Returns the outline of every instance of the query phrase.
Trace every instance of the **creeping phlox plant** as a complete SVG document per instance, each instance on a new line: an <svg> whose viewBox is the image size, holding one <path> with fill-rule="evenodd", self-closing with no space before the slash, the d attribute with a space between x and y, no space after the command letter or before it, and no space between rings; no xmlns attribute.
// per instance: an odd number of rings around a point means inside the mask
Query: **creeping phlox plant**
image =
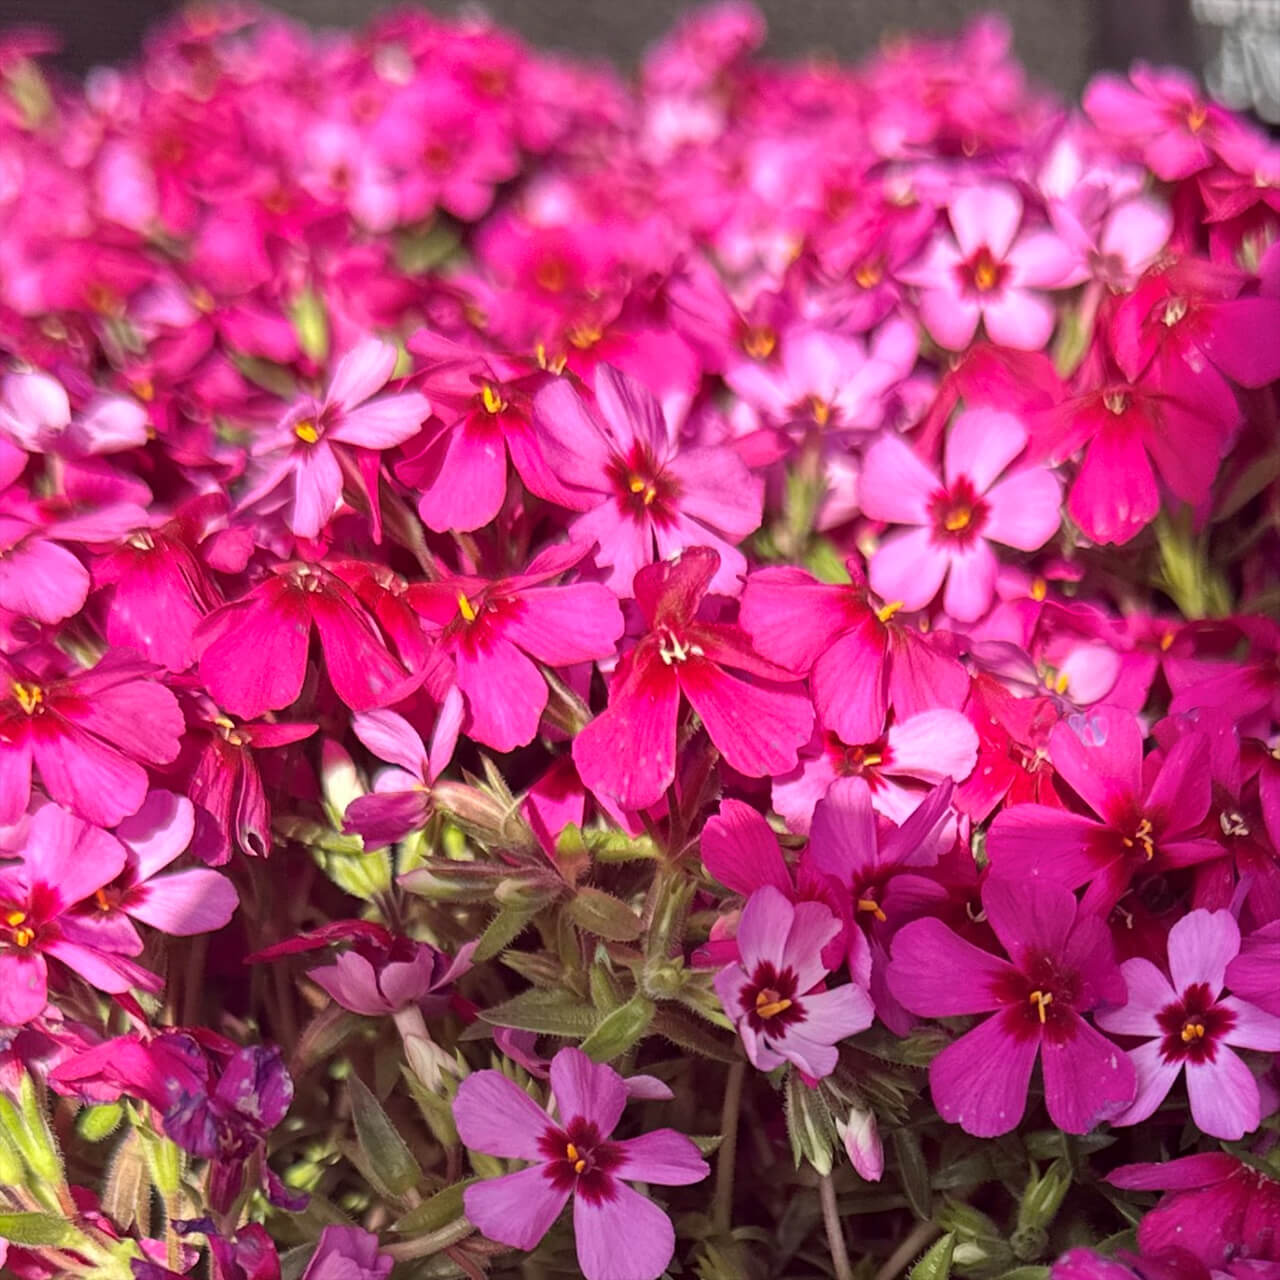
<svg viewBox="0 0 1280 1280"><path fill-rule="evenodd" d="M403 12L352 34L315 34L243 4L196 8L154 31L138 64L65 85L39 65L51 44L31 30L0 37L0 1267L20 1280L451 1280L466 1277L747 1280L1277 1280L1280 1247L1280 149L1174 71L1098 76L1071 110L1026 85L995 20L945 42L899 41L861 68L760 60L761 20L736 3L696 13L647 56L636 78L531 52L488 22Z"/></svg>

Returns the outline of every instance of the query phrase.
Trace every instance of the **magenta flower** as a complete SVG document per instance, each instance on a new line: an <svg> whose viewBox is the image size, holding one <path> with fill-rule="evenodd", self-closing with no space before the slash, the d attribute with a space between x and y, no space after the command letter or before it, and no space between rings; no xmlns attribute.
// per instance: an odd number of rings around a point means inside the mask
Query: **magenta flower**
<svg viewBox="0 0 1280 1280"><path fill-rule="evenodd" d="M1061 490L1057 477L1047 469L1026 464L1009 469L1026 447L1029 433L1012 414L992 409L974 409L961 413L951 425L944 456L944 478L940 481L901 438L887 434L870 447L865 458L860 487L862 511L872 519L917 527L887 536L870 562L870 583L878 595L913 611L929 605L946 579L944 609L962 623L975 621L987 611L994 594L998 563L990 542L1032 552L1043 546L1058 528Z"/></svg>
<svg viewBox="0 0 1280 1280"><path fill-rule="evenodd" d="M1221 845L1196 831L1208 813L1212 797L1205 736L1192 730L1173 745L1156 772L1144 765L1141 728L1133 711L1101 704L1057 723L1049 734L1049 755L1055 771L1082 798L1097 818L1042 804L1014 804L998 813L988 832L986 847L993 875L1019 882L1035 877L1074 888L1089 883L1084 902L1089 909L1110 910L1138 871L1188 866L1222 855Z"/></svg>
<svg viewBox="0 0 1280 1280"><path fill-rule="evenodd" d="M387 1280L394 1265L393 1256L380 1252L376 1235L356 1227L329 1225L322 1230L316 1247L302 1275L302 1280Z"/></svg>
<svg viewBox="0 0 1280 1280"><path fill-rule="evenodd" d="M17 864L0 869L0 1025L19 1026L41 1015L47 1000L48 963L51 959L80 975L88 984L110 993L124 993L134 985L160 989L160 979L125 958L140 949L135 932L126 920L84 920L74 910L98 893L124 871L128 854L116 838L72 815L54 803L45 805L32 817Z"/></svg>
<svg viewBox="0 0 1280 1280"><path fill-rule="evenodd" d="M200 682L219 705L238 717L252 719L294 703L302 691L312 630L318 631L327 672L337 696L353 710L367 710L399 700L416 684L386 649L380 630L348 586L320 565L289 563L274 566L272 575L246 595L209 615L196 630Z"/></svg>
<svg viewBox="0 0 1280 1280"><path fill-rule="evenodd" d="M299 537L316 538L337 509L343 489L343 474L335 444L383 451L415 436L429 413L429 402L419 393L410 391L374 398L391 378L399 355L395 346L374 338L365 338L338 360L323 399L304 397L291 406L274 429L254 446L253 455L263 459L263 472L240 502L241 508L255 502L292 480L292 503L287 521L290 530Z"/></svg>
<svg viewBox="0 0 1280 1280"><path fill-rule="evenodd" d="M823 990L829 971L821 956L822 950L840 931L840 921L825 905L814 901L792 902L773 885L765 885L750 895L736 932L740 961L720 970L713 983L728 1016L735 1022L749 1060L760 1070L769 1071L788 1061L814 1081L832 1073L838 1061L837 1043L869 1027L875 1014L867 991L851 983Z"/></svg>
<svg viewBox="0 0 1280 1280"><path fill-rule="evenodd" d="M586 547L596 543L595 561L608 570L608 583L620 596L631 596L636 572L659 556L664 560L691 546L712 547L720 554L712 587L722 594L735 595L747 562L734 545L760 527L764 487L729 447L705 446L677 449L672 442L657 399L645 386L603 362L596 368L594 405L589 405L568 381L560 378L539 392L534 402L534 417L549 468L577 494L576 507L583 512L570 526L570 537Z"/></svg>
<svg viewBox="0 0 1280 1280"><path fill-rule="evenodd" d="M1138 1227L1138 1242L1144 1254L1157 1256L1168 1250L1186 1250L1207 1267L1220 1268L1235 1260L1280 1260L1276 1223L1280 1221L1280 1184L1254 1166L1222 1152L1191 1155L1161 1163L1123 1165L1105 1178L1111 1185L1130 1190L1170 1192L1144 1216Z"/></svg>
<svg viewBox="0 0 1280 1280"><path fill-rule="evenodd" d="M146 444L149 435L146 410L137 401L118 396L101 396L89 404L80 415L73 417L68 395L62 384L45 373L34 372L9 374L0 386L0 431L27 453L58 454L72 458L128 451Z"/></svg>
<svg viewBox="0 0 1280 1280"><path fill-rule="evenodd" d="M467 699L469 735L499 751L508 751L532 741L549 697L546 682L536 663L563 667L612 655L623 628L622 614L614 594L601 583L548 584L583 559L585 548L569 544L552 546L534 558L523 573L493 581L471 576L442 577L410 587L406 598L423 619L425 629L438 640L441 651L453 660L457 684Z"/></svg>
<svg viewBox="0 0 1280 1280"><path fill-rule="evenodd" d="M1120 966L1130 997L1121 1008L1098 1011L1096 1023L1111 1034L1150 1037L1129 1053L1137 1074L1138 1092L1133 1105L1112 1123L1138 1124L1155 1112L1184 1068L1192 1118L1203 1133L1234 1141L1257 1128L1262 1118L1258 1084L1249 1068L1228 1045L1274 1052L1280 1049L1280 1019L1234 996L1222 996L1227 968L1240 950L1240 931L1231 912L1199 909L1178 920L1168 937L1168 977L1148 959L1136 956Z"/></svg>
<svg viewBox="0 0 1280 1280"><path fill-rule="evenodd" d="M710 1171L691 1140L671 1129L661 1129L627 1140L611 1139L629 1096L626 1081L607 1065L595 1064L577 1048L567 1046L556 1054L549 1073L558 1115L555 1121L526 1094L498 1071L484 1069L461 1082L454 1104L454 1119L464 1145L487 1154L533 1162L527 1169L469 1186L463 1194L467 1218L490 1239L529 1251L541 1241L572 1195L578 1263L586 1280L657 1280L673 1257L675 1236L669 1218L655 1203L625 1184L627 1179L672 1186L700 1182Z"/></svg>
<svg viewBox="0 0 1280 1280"><path fill-rule="evenodd" d="M50 797L85 819L109 827L140 808L148 789L147 765L167 764L177 757L184 720L175 696L152 675L153 668L126 653L110 652L94 668L63 675L43 675L10 659L0 657L0 824L14 824L25 811L30 800L33 766Z"/></svg>
<svg viewBox="0 0 1280 1280"><path fill-rule="evenodd" d="M920 288L919 308L921 320L935 341L949 350L962 350L972 341L981 319L991 340L1004 346L1033 351L1044 348L1054 328L1055 314L1051 301L1036 290L1058 286L1073 267L1070 248L1051 231L1019 231L1023 218L1023 200L1012 186L991 183L959 191L949 201L948 216L952 234L938 231L918 262L899 271L899 279Z"/></svg>
<svg viewBox="0 0 1280 1280"><path fill-rule="evenodd" d="M425 943L390 934L387 941L354 936L354 946L338 955L332 964L308 970L308 976L346 1010L368 1017L393 1016L412 1005L425 1012L442 1012L448 1005L453 983L470 969L475 942L464 943L453 958ZM288 944L270 950L275 954L284 954Z"/></svg>
<svg viewBox="0 0 1280 1280"><path fill-rule="evenodd" d="M396 842L424 826L433 809L431 787L453 756L464 711L462 695L456 687L447 692L439 710L428 748L411 724L396 712L385 710L358 713L352 717L352 731L372 754L397 766L380 771L375 780L373 792L353 799L344 812L343 830L360 835L368 851Z"/></svg>
<svg viewBox="0 0 1280 1280"><path fill-rule="evenodd" d="M813 720L812 709L792 674L758 657L738 627L698 620L697 613L721 565L716 551L696 546L675 562L664 562L640 570L635 583L637 602L649 630L620 663L611 685L609 707L575 736L572 756L585 786L616 801L625 809L641 809L658 801L674 778L678 713L682 694L699 715L711 739L730 766L749 776L766 776L794 767L798 747L810 736ZM749 682L725 669L739 670L754 678Z"/></svg>
<svg viewBox="0 0 1280 1280"><path fill-rule="evenodd" d="M823 724L848 743L870 742L881 736L890 705L901 718L943 707L960 708L968 695L969 679L961 664L909 622L897 617L898 602L877 606L868 589L860 561L853 557L846 563L853 581L848 585L822 584L797 567L770 567L750 574L743 592L739 620L756 650L767 659L800 674L808 673L815 704Z"/></svg>
<svg viewBox="0 0 1280 1280"><path fill-rule="evenodd" d="M172 871L166 869L190 846L195 830L195 811L191 800L164 790L152 790L139 810L118 825L114 834L125 845L126 861L122 874L95 892L92 905L86 904L89 919L111 919L115 911L173 936L187 936L219 930L229 922L240 900L228 877L203 867Z"/></svg>
<svg viewBox="0 0 1280 1280"><path fill-rule="evenodd" d="M904 925L894 939L887 983L906 1009L925 1017L953 1017L991 1012L995 1014L944 1049L930 1065L930 1088L940 1116L978 1137L994 1137L1012 1131L1021 1122L1036 1056L1042 1057L1046 1103L1052 1124L1069 1133L1084 1133L1124 1112L1136 1096L1135 1070L1126 1055L1084 1021L1082 1014L1103 1003L1119 1005L1126 995L1105 921L1079 909L1072 893L1062 886L1035 880L1011 882L988 880L982 891L982 903L990 925L1011 960L983 951L932 917Z"/></svg>

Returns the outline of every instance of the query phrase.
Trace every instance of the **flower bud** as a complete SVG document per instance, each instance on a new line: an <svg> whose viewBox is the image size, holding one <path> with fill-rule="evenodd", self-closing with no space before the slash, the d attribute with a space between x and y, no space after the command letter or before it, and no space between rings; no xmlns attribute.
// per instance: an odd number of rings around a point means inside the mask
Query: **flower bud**
<svg viewBox="0 0 1280 1280"><path fill-rule="evenodd" d="M453 818L459 826L480 844L514 853L523 853L546 860L534 836L517 807L475 786L445 779L438 782L432 788L433 799L438 808Z"/></svg>
<svg viewBox="0 0 1280 1280"><path fill-rule="evenodd" d="M851 1108L847 1123L836 1119L836 1128L855 1170L865 1181L876 1182L880 1180L884 1171L884 1153L874 1113L868 1109L856 1107Z"/></svg>
<svg viewBox="0 0 1280 1280"><path fill-rule="evenodd" d="M1023 1261L1032 1261L1039 1257L1047 1245L1046 1232L1053 1222L1072 1184L1072 1172L1068 1162L1060 1157L1052 1163L1042 1176L1029 1178L1018 1209L1017 1231L1011 1239L1015 1252Z"/></svg>

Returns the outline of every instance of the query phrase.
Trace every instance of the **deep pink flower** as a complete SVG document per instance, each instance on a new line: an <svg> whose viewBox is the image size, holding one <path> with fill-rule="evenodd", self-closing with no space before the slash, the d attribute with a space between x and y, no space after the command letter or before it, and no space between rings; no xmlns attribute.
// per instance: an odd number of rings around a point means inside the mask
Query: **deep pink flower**
<svg viewBox="0 0 1280 1280"><path fill-rule="evenodd" d="M140 808L148 789L146 766L170 763L178 754L184 716L174 695L153 676L153 668L125 652L109 652L95 667L66 674L30 668L12 659L0 657L0 824L13 824L25 812L31 795L33 766L50 797L100 826L111 826Z"/></svg>
<svg viewBox="0 0 1280 1280"><path fill-rule="evenodd" d="M1158 1164L1127 1164L1112 1171L1104 1181L1128 1190L1160 1190L1168 1192L1154 1209L1148 1211L1138 1226L1138 1242L1144 1253L1155 1256L1165 1250L1184 1249L1208 1267L1219 1268L1233 1261L1256 1260L1280 1262L1280 1184L1257 1168L1223 1152L1192 1155Z"/></svg>
<svg viewBox="0 0 1280 1280"><path fill-rule="evenodd" d="M558 1112L555 1121L525 1093L497 1070L474 1072L459 1085L453 1116L464 1145L487 1154L533 1162L527 1169L466 1187L464 1202L468 1219L489 1238L525 1251L536 1247L572 1196L578 1263L586 1280L657 1280L673 1257L675 1236L669 1219L657 1205L625 1184L627 1179L670 1186L698 1182L710 1172L691 1140L668 1128L624 1140L611 1139L629 1097L626 1082L609 1066L594 1063L577 1048L567 1047L555 1054L549 1074Z"/></svg>
<svg viewBox="0 0 1280 1280"><path fill-rule="evenodd" d="M902 718L940 707L960 708L967 694L970 680L961 664L930 636L897 615L896 602L878 607L870 595L859 559L846 562L852 581L848 586L819 583L803 570L791 567L770 567L750 574L743 592L739 620L760 655L799 674L808 673L814 700L823 724L848 743L872 742L882 733L890 706Z"/></svg>
<svg viewBox="0 0 1280 1280"><path fill-rule="evenodd" d="M860 483L860 500L864 514L874 519L917 527L886 537L869 564L871 587L883 598L915 611L930 604L945 579L944 609L950 616L967 623L985 614L994 594L997 564L991 541L1029 552L1042 547L1058 528L1061 491L1057 477L1046 469L1025 464L1009 469L1027 445L1028 432L1014 415L993 409L970 409L959 415L952 424L945 448L943 479L939 479L900 437L886 434L867 451Z"/></svg>
<svg viewBox="0 0 1280 1280"><path fill-rule="evenodd" d="M611 656L624 625L617 599L602 583L548 584L582 560L586 549L579 545L566 544L549 547L533 559L523 573L492 580L471 576L445 576L409 587L406 598L422 618L427 631L454 664L457 684L467 699L469 735L499 751L508 751L532 741L548 699L547 684L536 663L562 667Z"/></svg>
<svg viewBox="0 0 1280 1280"><path fill-rule="evenodd" d="M337 696L355 711L391 704L409 692L415 681L387 651L378 628L346 584L319 564L286 563L273 566L272 575L246 595L214 612L201 623L195 634L200 681L219 705L240 718L251 719L292 704L301 694L313 627L318 632L327 672Z"/></svg>
<svg viewBox="0 0 1280 1280"><path fill-rule="evenodd" d="M1071 270L1072 256L1068 246L1050 230L1021 230L1024 203L1015 188L1002 183L965 188L951 197L947 211L952 234L937 232L918 262L899 271L899 278L920 288L920 317L934 340L949 350L962 350L972 341L981 319L991 340L1005 346L1034 351L1044 347L1053 331L1056 316L1050 300L1037 290L1058 286Z"/></svg>
<svg viewBox="0 0 1280 1280"><path fill-rule="evenodd" d="M819 901L793 903L775 887L767 884L751 894L739 922L737 938L740 960L717 973L714 986L727 1015L735 1022L749 1058L758 1069L768 1072L788 1060L810 1079L820 1079L832 1073L838 1060L837 1042L866 1029L873 1020L873 1006L865 990L851 983L825 990L829 970L820 957L825 946L841 931L840 919Z"/></svg>
<svg viewBox="0 0 1280 1280"><path fill-rule="evenodd" d="M1280 987L1275 978L1280 971L1280 920L1269 923L1245 938L1240 954L1231 961L1226 971L1226 982L1235 993L1269 1013L1280 1017Z"/></svg>
<svg viewBox="0 0 1280 1280"><path fill-rule="evenodd" d="M369 1017L392 1016L411 1005L425 1012L442 1012L449 1004L450 987L471 968L471 956L477 944L473 941L462 945L453 958L428 944L393 935L387 944L357 937L353 946L337 956L332 964L308 970L308 976L326 991L342 1008Z"/></svg>
<svg viewBox="0 0 1280 1280"><path fill-rule="evenodd" d="M93 986L110 993L122 993L137 985L159 990L160 979L125 958L138 949L136 935L126 921L93 921L80 918L74 909L100 891L124 871L128 854L117 839L53 804L45 804L31 819L17 865L0 869L0 1025L19 1026L39 1016L46 1004L49 959L66 966Z"/></svg>
<svg viewBox="0 0 1280 1280"><path fill-rule="evenodd" d="M584 785L617 801L625 809L638 810L656 802L674 779L678 714L682 693L700 717L712 741L730 766L750 776L766 776L794 767L798 746L808 738L813 722L812 708L790 673L758 657L738 627L698 620L697 614L721 564L716 551L695 546L674 562L667 561L640 570L635 583L637 602L648 629L635 648L622 659L611 683L609 707L575 736L572 755ZM725 670L743 671L752 682Z"/></svg>
<svg viewBox="0 0 1280 1280"><path fill-rule="evenodd" d="M712 587L721 594L736 594L746 561L735 545L760 526L764 489L731 449L712 445L678 449L673 443L657 400L647 388L605 363L596 368L594 405L589 406L569 382L560 378L539 392L534 403L534 416L549 467L576 493L575 507L584 513L570 525L570 536L583 545L597 544L595 561L608 570L608 584L622 596L632 596L635 573L657 557L665 559L693 545L713 548L720 554Z"/></svg>
<svg viewBox="0 0 1280 1280"><path fill-rule="evenodd" d="M334 514L342 495L343 473L334 445L382 450L404 443L418 432L431 408L420 392L408 391L374 398L391 378L399 354L394 346L371 337L357 344L337 362L323 399L306 397L293 404L274 429L253 446L254 456L265 459L262 473L241 501L241 507L257 502L290 479L292 490L288 526L298 537L315 538Z"/></svg>
<svg viewBox="0 0 1280 1280"><path fill-rule="evenodd" d="M1089 883L1084 901L1091 909L1108 910L1120 898L1136 873L1191 865L1222 854L1220 844L1197 833L1212 801L1205 736L1193 731L1179 740L1155 770L1144 766L1141 728L1133 711L1101 704L1058 723L1049 734L1049 754L1055 771L1083 800L1098 818L1038 804L1015 804L998 813L988 832L986 846L994 875L1019 883L1033 877L1075 888Z"/></svg>
<svg viewBox="0 0 1280 1280"><path fill-rule="evenodd" d="M394 1265L393 1256L380 1252L377 1236L358 1227L328 1225L322 1230L315 1249L300 1280L387 1280Z"/></svg>
<svg viewBox="0 0 1280 1280"><path fill-rule="evenodd" d="M1211 164L1215 148L1225 139L1244 132L1243 125L1226 109L1205 98L1192 76L1177 68L1153 68L1144 63L1134 63L1128 81L1118 75L1104 72L1094 77L1084 91L1083 108L1099 129L1115 138L1129 143L1158 178L1172 182L1189 176Z"/></svg>
<svg viewBox="0 0 1280 1280"><path fill-rule="evenodd" d="M9 374L0 386L0 430L26 452L60 454L71 457L122 452L144 446L149 436L146 410L137 401L118 396L101 396L86 406L83 412L74 418L66 391L62 384L47 374L34 372Z"/></svg>
<svg viewBox="0 0 1280 1280"><path fill-rule="evenodd" d="M1081 1015L1101 1004L1122 1004L1126 992L1104 920L1079 909L1072 893L1060 885L1034 880L1012 882L988 880L982 891L982 903L990 925L1012 962L982 951L933 917L910 922L894 937L888 987L907 1009L924 1017L947 1017L996 1013L943 1050L930 1065L930 1088L940 1116L975 1136L992 1137L1012 1131L1021 1122L1035 1058L1042 1056L1047 1107L1052 1124L1069 1133L1084 1133L1122 1113L1134 1101L1136 1072L1125 1054L1085 1022Z"/></svg>
<svg viewBox="0 0 1280 1280"><path fill-rule="evenodd" d="M1176 922L1168 937L1168 971L1172 981L1150 960L1136 956L1120 966L1128 991L1128 1002L1117 1009L1100 1010L1094 1018L1101 1028L1113 1034L1151 1037L1130 1052L1139 1085L1134 1104L1112 1123L1137 1124L1148 1118L1164 1099L1184 1068L1192 1118L1202 1133L1234 1141L1257 1128L1261 1119L1258 1085L1251 1071L1229 1045L1275 1052L1280 1049L1280 1019L1234 996L1222 996L1227 969L1240 950L1240 930L1229 911L1194 910Z"/></svg>

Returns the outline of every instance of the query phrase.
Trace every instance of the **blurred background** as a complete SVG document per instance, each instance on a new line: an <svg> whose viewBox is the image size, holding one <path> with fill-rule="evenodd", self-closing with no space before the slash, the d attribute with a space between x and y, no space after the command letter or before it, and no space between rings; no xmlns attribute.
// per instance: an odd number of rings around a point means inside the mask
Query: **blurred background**
<svg viewBox="0 0 1280 1280"><path fill-rule="evenodd" d="M869 53L885 36L905 31L951 32L976 13L994 9L1005 14L1012 25L1019 55L1034 78L1074 96L1096 69L1126 67L1135 58L1187 67L1208 79L1212 92L1234 107L1253 108L1268 121L1280 120L1280 0L942 0L756 0L770 22L769 54L782 57L821 51L849 61ZM621 66L634 65L646 47L693 5L689 0L489 0L482 8L539 46L608 59ZM33 21L55 28L63 38L62 67L75 72L131 56L147 26L177 5L166 0L0 0L0 28ZM400 0L276 0L275 7L317 25L353 25ZM445 14L461 7L450 0L429 0L426 7Z"/></svg>

